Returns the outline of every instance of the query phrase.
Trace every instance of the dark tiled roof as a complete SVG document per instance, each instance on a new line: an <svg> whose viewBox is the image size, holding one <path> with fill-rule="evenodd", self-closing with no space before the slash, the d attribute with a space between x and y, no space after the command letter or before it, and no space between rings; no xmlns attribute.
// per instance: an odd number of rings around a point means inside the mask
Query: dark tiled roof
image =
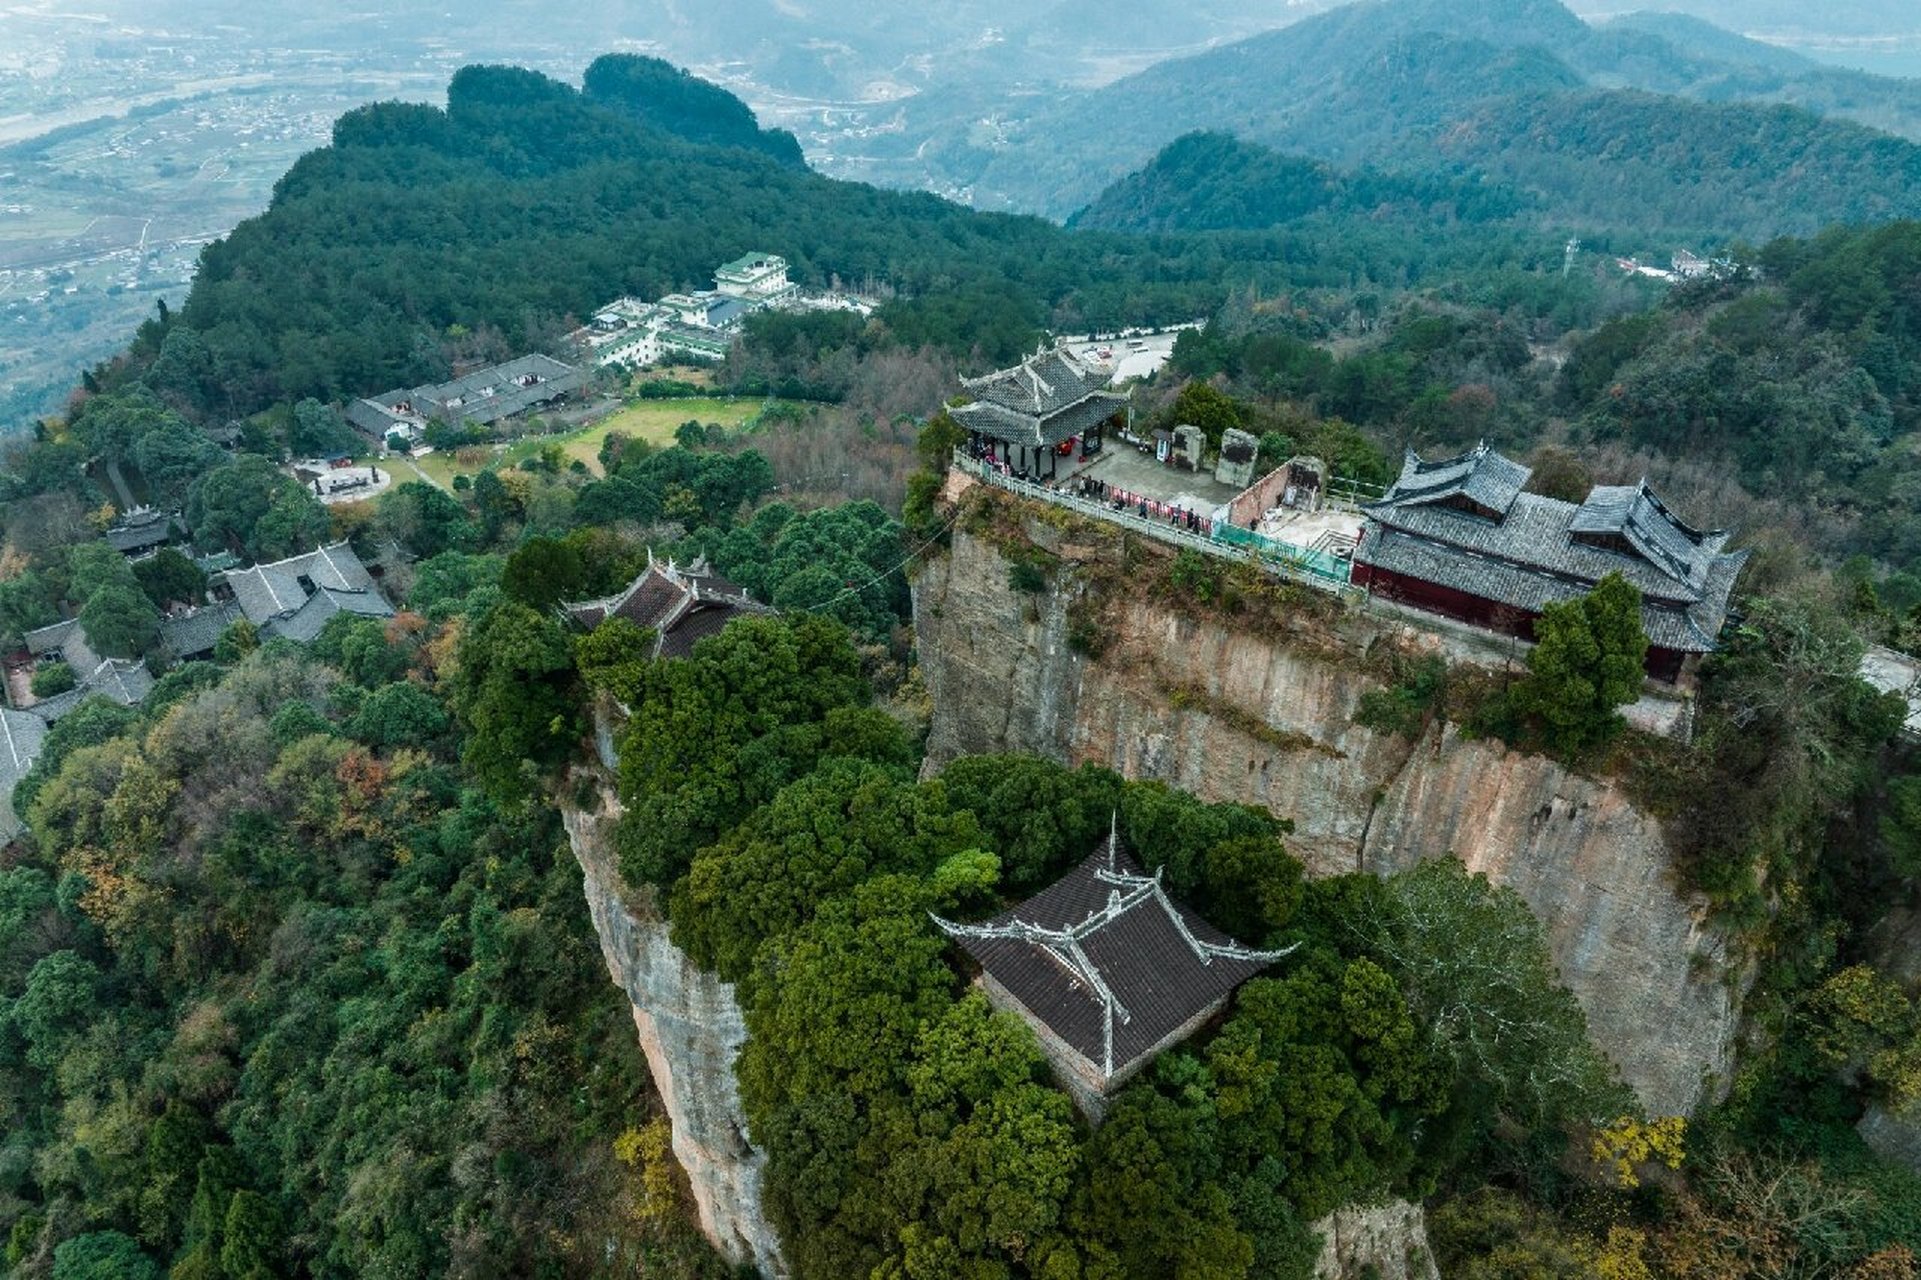
<svg viewBox="0 0 1921 1280"><path fill-rule="evenodd" d="M168 650L176 659L187 659L211 652L227 627L246 616L237 602L224 602L200 608L187 615L164 617L160 624L161 639Z"/></svg>
<svg viewBox="0 0 1921 1280"><path fill-rule="evenodd" d="M26 632L23 638L29 653L37 657L45 653L63 649L70 637L76 636L80 629L76 619L69 619Z"/></svg>
<svg viewBox="0 0 1921 1280"><path fill-rule="evenodd" d="M1698 590L1706 583L1717 555L1728 539L1726 532L1696 530L1675 516L1644 481L1634 486L1595 487L1570 521L1570 532L1577 535L1615 535L1625 539L1647 561Z"/></svg>
<svg viewBox="0 0 1921 1280"><path fill-rule="evenodd" d="M176 533L174 514L153 511L131 512L105 531L103 537L114 548L124 553L142 550L162 545L171 540Z"/></svg>
<svg viewBox="0 0 1921 1280"><path fill-rule="evenodd" d="M968 429L1000 440L1037 447L1052 445L1095 426L1125 409L1129 397L1106 389L1109 376L1105 368L1085 364L1063 348L1040 351L1020 365L962 383L975 400L949 411L956 421Z"/></svg>
<svg viewBox="0 0 1921 1280"><path fill-rule="evenodd" d="M1618 573L1643 594L1643 626L1653 646L1685 652L1711 652L1727 615L1729 597L1748 552L1725 553L1726 531L1698 531L1678 520L1646 485L1596 488L1583 505L1509 490L1517 474L1524 483L1527 471L1485 449L1417 471L1413 457L1385 498L1362 508L1370 519L1353 561L1529 612L1584 594L1609 573ZM1489 519L1443 502L1462 493L1481 506L1506 512L1503 518Z"/></svg>
<svg viewBox="0 0 1921 1280"><path fill-rule="evenodd" d="M329 620L338 613L347 612L369 617L390 617L394 611L373 589L350 591L321 586L293 613L275 618L261 628L262 638L281 637L303 643L312 641Z"/></svg>
<svg viewBox="0 0 1921 1280"><path fill-rule="evenodd" d="M1106 1081L1125 1074L1187 1024L1286 952L1255 952L1242 947L1166 895L1157 874L1149 878L1112 835L1089 858L1041 893L979 925L937 922L1033 1017L1088 1061Z"/></svg>
<svg viewBox="0 0 1921 1280"><path fill-rule="evenodd" d="M75 688L36 703L27 710L49 724L68 714L87 698L99 696L123 705L137 705L152 690L154 679L143 663L136 660L105 659L86 671L75 668L80 681Z"/></svg>
<svg viewBox="0 0 1921 1280"><path fill-rule="evenodd" d="M743 614L772 612L768 607L750 599L743 589L699 563L683 571L671 562L651 561L646 569L621 593L589 602L564 602L561 607L578 625L593 628L612 616L623 616L641 628L655 631L655 657L688 657L695 643L722 630L729 621Z"/></svg>
<svg viewBox="0 0 1921 1280"><path fill-rule="evenodd" d="M25 826L12 809L12 795L15 788L28 771L40 752L48 727L47 720L35 715L0 706L0 839L11 839L21 834Z"/></svg>
<svg viewBox="0 0 1921 1280"><path fill-rule="evenodd" d="M423 418L438 416L485 425L579 390L588 382L582 370L542 354L531 354L440 384L397 390L358 400L346 412L350 423L377 434L405 417L395 407L406 403L414 415Z"/></svg>
<svg viewBox="0 0 1921 1280"><path fill-rule="evenodd" d="M351 611L377 616L389 616L393 612L375 588L372 577L345 541L272 563L225 572L224 579L248 619L263 628L276 618L289 616L307 606L310 591L300 580L304 577L316 593L325 588L344 597L352 594L359 602Z"/></svg>
<svg viewBox="0 0 1921 1280"><path fill-rule="evenodd" d="M1382 502L1409 505L1437 502L1458 494L1496 512L1507 512L1530 478L1532 470L1493 451L1483 442L1470 452L1447 460L1424 462L1412 449L1405 453L1403 471Z"/></svg>

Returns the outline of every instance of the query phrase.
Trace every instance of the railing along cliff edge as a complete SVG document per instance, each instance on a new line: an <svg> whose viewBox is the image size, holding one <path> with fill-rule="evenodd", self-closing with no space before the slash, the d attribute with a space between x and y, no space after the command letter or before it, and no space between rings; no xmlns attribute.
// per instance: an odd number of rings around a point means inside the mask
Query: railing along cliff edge
<svg viewBox="0 0 1921 1280"><path fill-rule="evenodd" d="M990 463L955 450L953 466L982 481L1018 495L1065 508L1095 519L1124 527L1169 544L1232 562L1252 563L1272 575L1351 600L1361 600L1365 593L1346 579L1344 562L1339 578L1316 566L1314 552L1265 539L1251 546L1236 538L1236 543L1185 529L1166 521L1143 517L1133 512L1009 475Z"/></svg>

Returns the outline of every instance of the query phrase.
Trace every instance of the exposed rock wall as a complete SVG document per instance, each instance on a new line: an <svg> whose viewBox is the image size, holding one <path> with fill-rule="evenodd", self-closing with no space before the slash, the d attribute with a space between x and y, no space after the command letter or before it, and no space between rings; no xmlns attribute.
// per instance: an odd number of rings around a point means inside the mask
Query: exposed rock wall
<svg viewBox="0 0 1921 1280"><path fill-rule="evenodd" d="M1736 1020L1722 939L1705 925L1705 904L1675 891L1672 856L1657 821L1637 811L1620 790L1545 760L1434 728L1418 743L1360 727L1352 718L1369 683L1352 662L1385 634L1416 635L1396 621L1357 616L1334 626L1318 652L1155 606L1117 612L1098 661L1074 653L1068 645L1068 588L1031 595L1009 589L1009 563L990 543L957 531L951 554L925 566L914 589L918 644L934 711L928 752L936 765L961 754L1024 750L1075 763L1091 760L1133 777L1160 779L1206 798L1260 804L1295 823L1291 846L1314 874L1392 870L1447 852L1515 889L1545 922L1562 976L1586 1010L1595 1041L1616 1060L1646 1105L1657 1113L1689 1112L1730 1064ZM1030 532L1073 559L1052 530L1036 525ZM1249 715L1267 728L1250 732Z"/></svg>
<svg viewBox="0 0 1921 1280"><path fill-rule="evenodd" d="M562 806L563 819L584 876L586 897L609 973L629 998L640 1043L671 1123L673 1151L686 1172L703 1232L730 1261L754 1263L767 1277L785 1275L775 1232L760 1210L763 1155L749 1143L732 1065L747 1032L731 985L693 964L671 941L667 924L650 901L623 891L611 836L620 808L610 788L602 784L598 809L586 811L569 802Z"/></svg>
<svg viewBox="0 0 1921 1280"><path fill-rule="evenodd" d="M1349 1206L1313 1224L1324 1240L1314 1274L1316 1280L1441 1280L1426 1237L1424 1212L1420 1205L1398 1200L1375 1206Z"/></svg>

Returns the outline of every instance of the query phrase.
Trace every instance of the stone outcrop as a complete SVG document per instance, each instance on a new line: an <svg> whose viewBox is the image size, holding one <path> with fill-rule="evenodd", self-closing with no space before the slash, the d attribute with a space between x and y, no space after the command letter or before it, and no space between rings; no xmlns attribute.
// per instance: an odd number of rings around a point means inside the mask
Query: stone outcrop
<svg viewBox="0 0 1921 1280"><path fill-rule="evenodd" d="M750 1144L732 1066L747 1031L731 985L695 965L672 943L667 923L651 901L623 889L612 844L612 827L621 811L610 787L601 783L598 807L590 811L569 802L562 805L563 819L584 876L585 894L609 973L629 998L639 1040L672 1127L672 1149L687 1175L703 1232L730 1261L752 1263L769 1278L784 1275L776 1234L761 1212L762 1154Z"/></svg>
<svg viewBox="0 0 1921 1280"><path fill-rule="evenodd" d="M1068 646L1073 577L1035 596L1009 588L1009 561L991 543L957 530L950 554L925 565L913 588L922 671L935 708L928 749L933 766L962 754L1016 750L1107 765L1130 777L1160 779L1205 798L1258 804L1295 823L1290 846L1314 874L1393 871L1449 852L1518 892L1544 921L1562 977L1581 1002L1596 1043L1613 1057L1646 1106L1656 1113L1686 1113L1707 1096L1732 1059L1737 1013L1723 939L1706 924L1706 904L1675 889L1672 854L1657 820L1637 810L1620 788L1493 742L1467 740L1451 727L1431 727L1419 741L1372 731L1354 720L1362 694L1375 684L1361 669L1371 644L1433 644L1402 622L1358 613L1322 628L1311 644L1258 634L1150 603L1107 611L1102 656L1089 660ZM1099 555L1045 525L1030 522L1029 535L1070 562Z"/></svg>
<svg viewBox="0 0 1921 1280"><path fill-rule="evenodd" d="M1315 1280L1441 1280L1426 1237L1424 1213L1420 1205L1396 1200L1373 1206L1348 1206L1313 1224L1323 1238L1323 1249L1314 1269Z"/></svg>

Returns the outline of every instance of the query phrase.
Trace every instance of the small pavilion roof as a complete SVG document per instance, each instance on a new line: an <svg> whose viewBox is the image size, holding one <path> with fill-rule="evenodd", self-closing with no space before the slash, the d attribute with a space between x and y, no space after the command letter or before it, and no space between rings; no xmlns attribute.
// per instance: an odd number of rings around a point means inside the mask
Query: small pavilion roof
<svg viewBox="0 0 1921 1280"><path fill-rule="evenodd" d="M974 432L1014 444L1044 448L1092 428L1125 409L1130 397L1107 389L1109 378L1107 369L1084 362L1064 347L1040 350L1017 366L963 381L963 387L975 399L949 411L957 423Z"/></svg>
<svg viewBox="0 0 1921 1280"><path fill-rule="evenodd" d="M709 569L703 559L683 570L674 563L650 558L647 568L622 591L597 600L562 603L561 608L576 624L590 629L615 616L624 617L642 629L655 632L655 657L686 657L698 640L717 633L742 613L771 613L769 607L751 599L743 588Z"/></svg>
<svg viewBox="0 0 1921 1280"><path fill-rule="evenodd" d="M936 923L1035 1019L1112 1081L1161 1049L1181 1029L1244 982L1292 950L1258 951L1243 947L1167 896L1158 871L1149 877L1112 832L1095 852L1047 889L984 922L969 925L936 918Z"/></svg>

